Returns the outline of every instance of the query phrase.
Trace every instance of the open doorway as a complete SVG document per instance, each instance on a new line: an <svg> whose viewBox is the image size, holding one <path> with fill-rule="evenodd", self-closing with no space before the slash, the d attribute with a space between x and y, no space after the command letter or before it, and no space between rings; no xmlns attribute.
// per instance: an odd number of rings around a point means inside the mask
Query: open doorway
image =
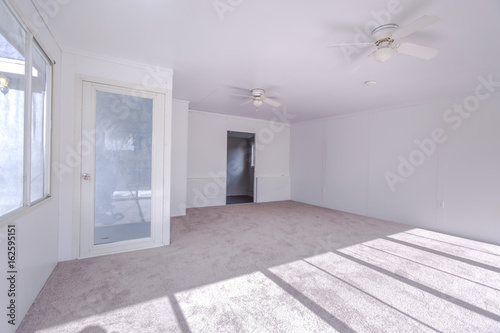
<svg viewBox="0 0 500 333"><path fill-rule="evenodd" d="M254 202L254 189L255 167L255 133L250 133L228 131L227 136L227 173L226 196L226 204L234 204Z"/></svg>

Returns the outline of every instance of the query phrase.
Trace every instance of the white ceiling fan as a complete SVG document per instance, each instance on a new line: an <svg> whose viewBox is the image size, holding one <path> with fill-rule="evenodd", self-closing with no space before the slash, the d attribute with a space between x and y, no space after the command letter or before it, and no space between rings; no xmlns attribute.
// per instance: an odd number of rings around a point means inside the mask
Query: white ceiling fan
<svg viewBox="0 0 500 333"><path fill-rule="evenodd" d="M250 95L234 94L232 95L235 96L249 98L249 100L241 104L242 105L249 104L247 103L253 102L254 106L256 106L258 112L258 108L264 103L266 103L274 107L278 107L282 104L265 96L265 90L261 88L255 88L251 90L250 91Z"/></svg>
<svg viewBox="0 0 500 333"><path fill-rule="evenodd" d="M382 25L376 28L370 33L374 41L369 43L339 44L332 45L328 47L345 47L350 46L365 47L376 46L376 49L367 56L370 57L373 55L374 59L379 62L384 62L393 57L396 52L427 60L432 59L439 51L438 49L406 42L398 42L399 40L432 24L440 20L437 16L424 15L407 25L401 28L396 24L392 23Z"/></svg>

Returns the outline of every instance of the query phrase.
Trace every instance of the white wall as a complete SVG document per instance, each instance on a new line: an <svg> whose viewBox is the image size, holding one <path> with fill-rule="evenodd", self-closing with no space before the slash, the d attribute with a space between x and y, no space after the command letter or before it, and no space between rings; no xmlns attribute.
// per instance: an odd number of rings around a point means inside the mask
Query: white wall
<svg viewBox="0 0 500 333"><path fill-rule="evenodd" d="M81 113L79 106L81 102L81 88L79 84L82 75L89 77L115 81L118 85L123 83L136 87L157 90L167 93L167 104L170 100L172 85L171 77L172 73L170 69L164 69L104 56L85 53L79 50L64 50L62 57L62 107L64 111L61 115L61 123L65 124L61 131L60 149L61 151L61 164L58 176L61 193L61 200L59 210L60 221L59 230L59 261L74 259L79 257L80 207L79 193L81 166L79 162L80 148L82 142L80 125ZM169 184L171 174L170 170L165 170L168 180L164 183ZM169 202L170 187L163 192ZM170 212L170 204L164 208ZM169 127L167 135L171 135ZM170 169L170 164L165 168ZM168 140L166 144L172 144Z"/></svg>
<svg viewBox="0 0 500 333"><path fill-rule="evenodd" d="M291 187L292 191L291 194L292 200L298 201L314 205L323 206L324 176L324 169L325 131L324 122L321 121L294 123L291 130L291 174L292 178Z"/></svg>
<svg viewBox="0 0 500 333"><path fill-rule="evenodd" d="M22 320L57 263L58 233L58 211L60 195L58 184L52 174L51 193L51 198L5 220L0 223L0 256L4 274L0 280L0 301L4 310L0 324L0 331L5 333L14 332ZM57 63L54 67L53 80L53 94L54 92L52 119L52 159L58 161L60 153L58 145L61 139L61 105L60 101L61 81L61 68L60 64L61 56L61 51L49 32L43 27L33 21L37 13L31 2L25 1L21 3L13 3L14 8L39 42L50 58ZM9 289L7 278L7 228L8 224L14 224L16 228L16 268L17 272L16 285L16 317L15 326L8 324L7 310L8 300L7 293Z"/></svg>
<svg viewBox="0 0 500 333"><path fill-rule="evenodd" d="M500 131L498 131L500 94L494 93L465 119L452 111L454 104L463 104L465 100L470 102L475 99L467 96L396 109L299 123L292 125L292 199L303 202L443 232L493 243L500 244ZM397 177L392 191L386 178L388 171ZM401 165L411 158L417 166L407 170ZM434 130L438 143L429 143ZM416 140L426 143L423 149L417 146ZM454 129L453 125L458 124L458 118L462 118L461 126ZM448 121L443 120L444 113L448 114Z"/></svg>
<svg viewBox="0 0 500 333"><path fill-rule="evenodd" d="M171 183L171 216L184 216L186 212L187 175L187 158L188 136L188 108L189 102L175 99L173 101L172 126L172 163L171 172L172 176Z"/></svg>
<svg viewBox="0 0 500 333"><path fill-rule="evenodd" d="M188 153L188 178L187 207L195 207L225 205L226 196L227 144L227 131L243 132L256 134L256 141L255 174L257 178L262 177L289 177L290 155L290 129L288 124L283 124L272 121L267 121L196 111L189 111ZM289 192L286 197L281 194L274 196L267 192L263 201L285 200L290 198ZM261 202L258 197L256 202Z"/></svg>

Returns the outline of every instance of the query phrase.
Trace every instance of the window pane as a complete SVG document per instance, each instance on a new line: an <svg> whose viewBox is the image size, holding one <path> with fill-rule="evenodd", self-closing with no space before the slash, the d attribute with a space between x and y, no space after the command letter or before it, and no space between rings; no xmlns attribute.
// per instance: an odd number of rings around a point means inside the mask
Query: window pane
<svg viewBox="0 0 500 333"><path fill-rule="evenodd" d="M31 154L31 202L35 201L44 197L48 194L48 187L46 183L47 157L48 142L47 138L48 102L48 84L49 66L48 62L37 47L33 47L33 54L32 79L32 95Z"/></svg>
<svg viewBox="0 0 500 333"><path fill-rule="evenodd" d="M0 216L23 206L23 185L24 153L25 71L25 51L26 33L7 7L4 2L0 2L0 122Z"/></svg>

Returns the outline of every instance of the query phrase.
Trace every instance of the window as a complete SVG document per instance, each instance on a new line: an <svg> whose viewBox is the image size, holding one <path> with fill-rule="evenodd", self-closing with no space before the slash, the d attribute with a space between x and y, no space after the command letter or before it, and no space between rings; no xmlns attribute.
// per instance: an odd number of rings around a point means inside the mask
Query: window
<svg viewBox="0 0 500 333"><path fill-rule="evenodd" d="M0 0L0 159L0 218L26 207L30 206L48 197L50 188L50 115L51 79L52 69L51 62L31 34L20 22L4 0Z"/></svg>

